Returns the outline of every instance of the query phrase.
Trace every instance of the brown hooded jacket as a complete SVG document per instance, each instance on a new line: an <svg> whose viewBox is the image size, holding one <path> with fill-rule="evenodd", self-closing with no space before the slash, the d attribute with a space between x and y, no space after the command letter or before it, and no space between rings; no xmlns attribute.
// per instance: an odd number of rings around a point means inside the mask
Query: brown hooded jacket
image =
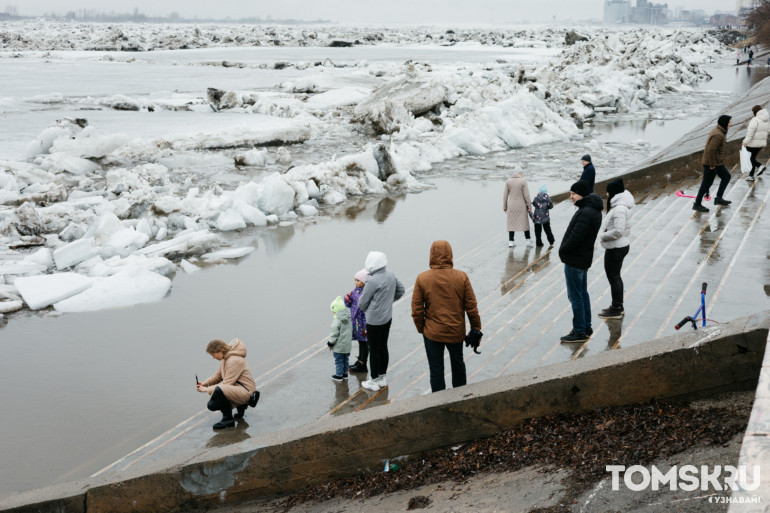
<svg viewBox="0 0 770 513"><path fill-rule="evenodd" d="M430 269L418 275L415 284L412 299L412 315L417 331L432 341L448 343L459 343L463 341L466 333L465 317L466 311L472 329L481 330L481 321L478 311L475 295L466 272L453 269L452 249L448 241L433 241L430 252Z"/></svg>

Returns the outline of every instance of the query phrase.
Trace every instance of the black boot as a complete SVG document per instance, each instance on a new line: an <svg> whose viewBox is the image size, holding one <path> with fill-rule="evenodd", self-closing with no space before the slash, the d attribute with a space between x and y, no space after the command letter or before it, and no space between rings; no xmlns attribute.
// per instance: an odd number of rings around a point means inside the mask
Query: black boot
<svg viewBox="0 0 770 513"><path fill-rule="evenodd" d="M234 416L234 420L235 419L239 420L243 418L248 405L240 405L236 407L237 412Z"/></svg>
<svg viewBox="0 0 770 513"><path fill-rule="evenodd" d="M221 420L212 427L215 429L221 429L235 426L235 422L233 418L231 404L222 391L220 387L217 386L207 406L210 411L221 411L223 416Z"/></svg>
<svg viewBox="0 0 770 513"><path fill-rule="evenodd" d="M248 405L252 407L256 407L257 404L260 397L260 391L256 391L251 394Z"/></svg>

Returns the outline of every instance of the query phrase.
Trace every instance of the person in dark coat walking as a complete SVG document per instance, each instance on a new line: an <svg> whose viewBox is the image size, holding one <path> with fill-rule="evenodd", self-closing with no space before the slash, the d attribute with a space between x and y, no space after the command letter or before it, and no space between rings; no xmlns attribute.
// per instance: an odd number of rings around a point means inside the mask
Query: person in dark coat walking
<svg viewBox="0 0 770 513"><path fill-rule="evenodd" d="M581 163L583 166L583 171L579 180L585 181L589 186L589 192L592 193L594 192L595 177L595 169L592 163L591 155L585 154L581 159Z"/></svg>
<svg viewBox="0 0 770 513"><path fill-rule="evenodd" d="M708 208L702 205L702 199L713 183L717 174L720 178L720 183L714 203L718 205L729 205L732 201L724 200L723 195L731 178L730 174L724 164L726 152L726 134L731 125L731 115L721 115L718 119L717 125L708 135L703 155L702 162L704 171L702 181L692 209L699 212L709 212Z"/></svg>
<svg viewBox="0 0 770 513"><path fill-rule="evenodd" d="M431 392L437 392L446 388L444 373L444 348L449 353L452 376L452 387L456 388L466 384L466 370L463 358L463 343L466 332L466 313L472 330L481 331L481 323L475 295L469 279L465 272L454 269L452 249L447 240L434 241L430 249L429 264L430 270L420 273L416 280L411 304L413 321L418 332L422 334L430 371Z"/></svg>
<svg viewBox="0 0 770 513"><path fill-rule="evenodd" d="M560 338L562 342L578 342L585 341L593 332L591 325L591 307L587 284L587 273L593 261L594 244L602 223L603 202L599 196L591 192L588 185L585 181L580 180L572 185L570 191L570 198L578 209L571 219L563 238L559 250L559 257L565 265L565 275L568 295L573 311L573 328L570 333Z"/></svg>

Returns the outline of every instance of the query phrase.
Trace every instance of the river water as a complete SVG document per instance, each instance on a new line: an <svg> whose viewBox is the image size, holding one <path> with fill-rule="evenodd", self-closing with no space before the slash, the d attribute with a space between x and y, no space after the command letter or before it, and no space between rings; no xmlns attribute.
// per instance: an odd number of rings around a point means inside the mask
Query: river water
<svg viewBox="0 0 770 513"><path fill-rule="evenodd" d="M383 198L365 198L327 211L316 221L242 233L234 244L253 244L257 250L238 264L212 266L192 275L177 274L170 295L160 303L86 314L14 316L0 331L3 348L0 370L3 384L3 411L0 427L0 498L16 491L89 476L201 409L201 396L193 391L194 376L205 377L214 369L211 358L203 351L210 338L242 338L249 348L249 362L255 377L288 360L325 337L330 320L328 306L333 297L352 289L352 277L370 250L386 251L392 269L408 287L427 266L429 245L436 239L448 239L459 256L498 233L504 238L504 219L501 212L502 179L508 172L495 164L505 160L524 162L546 149L530 148L496 155L445 162L420 178L436 186L422 193ZM715 113L718 105L680 117L685 99L672 97L671 119L615 120L611 115L596 119L589 136L602 142L621 144L638 139L649 141L648 155ZM768 74L765 69L725 68L712 70L713 80L699 89L718 91L712 98L724 104ZM552 193L561 191L579 170L578 161L563 161L572 171L550 181ZM293 388L299 396L306 385L300 372L284 378L281 386Z"/></svg>

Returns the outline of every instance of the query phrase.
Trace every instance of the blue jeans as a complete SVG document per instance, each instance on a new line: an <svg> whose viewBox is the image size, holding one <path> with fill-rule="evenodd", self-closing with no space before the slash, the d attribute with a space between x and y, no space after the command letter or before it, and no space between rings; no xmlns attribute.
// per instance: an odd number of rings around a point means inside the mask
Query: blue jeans
<svg viewBox="0 0 770 513"><path fill-rule="evenodd" d="M572 322L574 331L581 334L585 334L587 328L591 328L591 308L590 299L587 286L587 269L579 269L565 264L565 273L568 298L571 304L573 313L573 318Z"/></svg>
<svg viewBox="0 0 770 513"><path fill-rule="evenodd" d="M432 393L446 389L444 374L444 349L446 348L449 354L452 373L452 383L453 389L466 384L466 369L463 358L463 342L455 343L446 343L433 341L423 336L430 373L430 381Z"/></svg>
<svg viewBox="0 0 770 513"><path fill-rule="evenodd" d="M344 376L348 374L349 364L349 353L345 354L333 352L335 364L335 375L340 376Z"/></svg>

